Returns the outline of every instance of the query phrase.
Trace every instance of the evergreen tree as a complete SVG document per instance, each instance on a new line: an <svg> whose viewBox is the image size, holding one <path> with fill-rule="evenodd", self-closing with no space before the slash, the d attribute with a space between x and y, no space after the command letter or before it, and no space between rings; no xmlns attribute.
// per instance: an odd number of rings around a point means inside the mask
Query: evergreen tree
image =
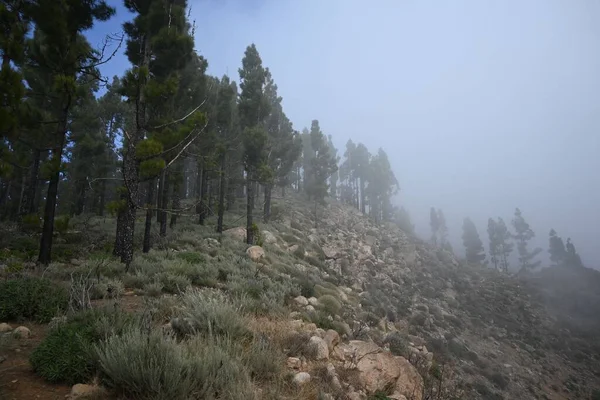
<svg viewBox="0 0 600 400"><path fill-rule="evenodd" d="M583 265L580 257L576 250L574 245L572 243L570 238L567 239L566 248L565 263L567 266L574 267L583 267Z"/></svg>
<svg viewBox="0 0 600 400"><path fill-rule="evenodd" d="M560 266L564 265L567 256L567 252L562 238L558 237L556 231L553 229L551 229L549 235L549 247L550 259L552 263L556 266Z"/></svg>
<svg viewBox="0 0 600 400"><path fill-rule="evenodd" d="M445 217L442 210L438 208L437 213L438 228L439 238L439 242L441 247L444 248L447 242L448 230L446 222Z"/></svg>
<svg viewBox="0 0 600 400"><path fill-rule="evenodd" d="M56 107L51 114L55 121L52 137L49 181L44 212L44 219L38 261L42 264L50 264L51 258L55 215L64 148L67 144L71 111L82 95L77 81L86 81L99 75L95 67L99 61L97 52L90 46L82 33L92 28L96 20L103 21L108 20L115 12L114 8L108 6L105 1L93 0L82 2L78 0L40 0L32 4L30 11L36 31L34 37L40 49L31 60L38 68L46 71L53 79L52 93Z"/></svg>
<svg viewBox="0 0 600 400"><path fill-rule="evenodd" d="M395 208L394 213L393 221L399 226L401 230L410 235L415 235L415 228L414 224L412 224L409 212L403 207Z"/></svg>
<svg viewBox="0 0 600 400"><path fill-rule="evenodd" d="M397 180L391 168L387 155L383 149L379 149L378 153L370 159L369 172L367 176L368 185L365 190L369 204L369 213L372 219L378 222L391 219L392 210L391 199L393 195L397 194L399 187Z"/></svg>
<svg viewBox="0 0 600 400"><path fill-rule="evenodd" d="M485 254L482 242L480 239L478 232L473 222L469 218L465 218L463 224L463 233L462 238L465 249L466 257L467 262L472 263L482 263L485 259Z"/></svg>
<svg viewBox="0 0 600 400"><path fill-rule="evenodd" d="M334 172L333 172L330 178L330 196L335 199L337 199L337 194L338 190L337 185L339 178L339 168ZM328 134L328 144L330 153L335 160L336 164L339 164L340 159L337 155L337 150L334 145L332 140L332 136Z"/></svg>
<svg viewBox="0 0 600 400"><path fill-rule="evenodd" d="M499 259L499 264L504 273L508 273L509 265L508 259L514 248L514 244L512 242L512 234L508 230L507 226L502 218L498 218L496 225L496 229L495 238L497 246L497 250Z"/></svg>
<svg viewBox="0 0 600 400"><path fill-rule="evenodd" d="M243 134L244 150L244 166L246 173L247 210L247 244L254 244L254 228L253 215L255 195L254 186L261 180L261 176L267 168L266 161L267 155L265 150L268 143L268 136L264 126L264 120L269 114L269 104L264 92L267 75L256 47L253 44L247 47L239 72L241 81L240 85L241 91L238 103L241 129Z"/></svg>
<svg viewBox="0 0 600 400"><path fill-rule="evenodd" d="M431 241L434 246L437 246L438 240L437 238L440 227L439 219L438 214L435 208L431 206L430 213L430 225L432 233L432 236Z"/></svg>
<svg viewBox="0 0 600 400"><path fill-rule="evenodd" d="M501 253L499 235L498 237L499 231L498 224L491 218L489 218L487 230L489 239L489 252L491 261L495 269L498 269L499 265L501 262Z"/></svg>
<svg viewBox="0 0 600 400"><path fill-rule="evenodd" d="M527 222L525 221L519 208L516 208L514 218L512 222L515 232L514 237L516 241L519 255L519 260L521 268L521 271L526 271L531 270L540 265L541 261L532 261L542 250L538 248L532 251L528 251L528 243L535 235Z"/></svg>

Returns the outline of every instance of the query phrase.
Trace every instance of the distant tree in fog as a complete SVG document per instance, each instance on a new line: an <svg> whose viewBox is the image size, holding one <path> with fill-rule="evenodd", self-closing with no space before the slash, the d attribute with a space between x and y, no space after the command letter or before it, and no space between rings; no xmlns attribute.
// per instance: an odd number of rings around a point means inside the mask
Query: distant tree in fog
<svg viewBox="0 0 600 400"><path fill-rule="evenodd" d="M512 224L515 230L514 238L517 244L517 248L519 255L519 260L522 271L532 270L540 265L541 261L532 261L542 250L539 247L532 251L529 251L528 246L529 241L536 235L525 220L519 208L516 208Z"/></svg>
<svg viewBox="0 0 600 400"><path fill-rule="evenodd" d="M446 222L445 217L442 210L438 209L437 213L437 217L439 229L439 243L442 248L446 248L447 239L448 235L448 230Z"/></svg>
<svg viewBox="0 0 600 400"><path fill-rule="evenodd" d="M510 255L514 249L514 245L511 240L512 239L512 235L508 229L503 219L499 217L496 226L496 239L497 243L499 260L499 264L502 270L506 273L508 273L509 264L508 259Z"/></svg>
<svg viewBox="0 0 600 400"><path fill-rule="evenodd" d="M432 236L431 240L433 245L437 247L437 238L440 226L439 224L438 213L437 213L435 208L431 206L430 215L430 225L432 232Z"/></svg>
<svg viewBox="0 0 600 400"><path fill-rule="evenodd" d="M565 262L568 266L577 267L582 267L583 265L580 257L576 251L575 247L572 243L570 238L567 239L566 250Z"/></svg>
<svg viewBox="0 0 600 400"><path fill-rule="evenodd" d="M551 229L549 235L549 247L550 259L553 265L559 266L564 265L567 253L562 238L558 237L556 231L553 229Z"/></svg>
<svg viewBox="0 0 600 400"><path fill-rule="evenodd" d="M500 256L501 258L498 236L498 224L492 218L488 218L488 226L487 230L489 239L489 249L490 259L495 268L498 269L500 262Z"/></svg>
<svg viewBox="0 0 600 400"><path fill-rule="evenodd" d="M472 263L482 263L485 259L485 254L482 242L480 238L477 230L473 222L468 218L468 217L464 219L463 226L463 233L462 238L465 249L467 262Z"/></svg>

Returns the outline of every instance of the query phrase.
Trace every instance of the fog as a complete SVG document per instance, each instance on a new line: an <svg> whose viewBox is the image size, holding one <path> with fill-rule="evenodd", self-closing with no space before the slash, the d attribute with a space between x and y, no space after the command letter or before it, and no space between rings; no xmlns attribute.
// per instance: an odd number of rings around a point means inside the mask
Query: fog
<svg viewBox="0 0 600 400"><path fill-rule="evenodd" d="M550 227L565 239L571 237L586 266L600 267L600 214L599 159L600 138L600 1L531 0L524 2L381 0L370 2L354 0L227 0L192 1L197 50L209 60L209 74L237 76L245 47L254 41L278 85L286 112L298 130L318 118L325 134L331 134L342 156L347 139L367 144L372 153L382 146L388 153L402 190L396 201L408 209L420 235L429 238L429 208L433 206L445 212L454 249L462 252L461 233L462 218L469 216L476 224L487 248L487 217L501 217L510 222L515 207L520 207L537 236L534 245L542 247L545 259ZM121 71L127 64L123 57L103 72ZM119 16L113 27L129 18L119 5Z"/></svg>

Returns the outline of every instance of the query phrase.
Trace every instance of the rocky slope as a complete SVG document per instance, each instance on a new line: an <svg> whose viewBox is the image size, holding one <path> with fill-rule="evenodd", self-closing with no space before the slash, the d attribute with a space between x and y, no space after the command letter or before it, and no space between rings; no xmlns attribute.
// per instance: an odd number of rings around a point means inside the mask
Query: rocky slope
<svg viewBox="0 0 600 400"><path fill-rule="evenodd" d="M582 272L545 270L540 274L523 277L508 276L483 267L466 265L449 252L436 249L421 240L409 237L394 225L377 226L354 209L335 203L318 210L318 227L314 229L314 211L298 199L287 199L283 209L292 211L281 216L284 225L291 228L297 239L307 241L307 257L318 257L321 248L324 265L314 270L339 289L335 297L343 306L337 318L346 322L351 329L343 338L350 341L343 348L345 353L378 354L367 362L385 370L390 359L390 376L375 386L361 385L369 393L385 391L390 398L423 398L412 393L395 390L399 377L411 375L402 364L409 359L425 382L424 399L460 398L471 399L580 399L597 398L600 379L599 349L597 324L600 316L589 313L589 305L595 298L593 294L582 300L579 282L589 282L589 275L597 277L599 273L589 270ZM564 317L570 310L583 314L578 320L579 331L569 330ZM555 282L576 282L558 294L547 275L552 275ZM297 253L299 244L284 241L277 245ZM298 300L299 309L311 310L313 300ZM584 293L597 293L600 286L589 283ZM420 379L408 378L412 390L422 384ZM317 286L321 296L331 290ZM391 353L377 353L377 348L391 350ZM558 310L557 304L564 305L565 310Z"/></svg>

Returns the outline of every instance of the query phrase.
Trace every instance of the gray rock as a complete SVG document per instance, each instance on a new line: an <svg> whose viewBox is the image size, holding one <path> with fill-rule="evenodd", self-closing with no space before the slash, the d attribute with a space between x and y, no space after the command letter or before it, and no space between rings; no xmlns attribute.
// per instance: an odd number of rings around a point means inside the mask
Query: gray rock
<svg viewBox="0 0 600 400"><path fill-rule="evenodd" d="M12 327L7 323L0 323L0 333L4 333L12 331Z"/></svg>
<svg viewBox="0 0 600 400"><path fill-rule="evenodd" d="M310 374L306 372L300 372L294 375L293 382L296 384L300 386L310 382L311 378Z"/></svg>

